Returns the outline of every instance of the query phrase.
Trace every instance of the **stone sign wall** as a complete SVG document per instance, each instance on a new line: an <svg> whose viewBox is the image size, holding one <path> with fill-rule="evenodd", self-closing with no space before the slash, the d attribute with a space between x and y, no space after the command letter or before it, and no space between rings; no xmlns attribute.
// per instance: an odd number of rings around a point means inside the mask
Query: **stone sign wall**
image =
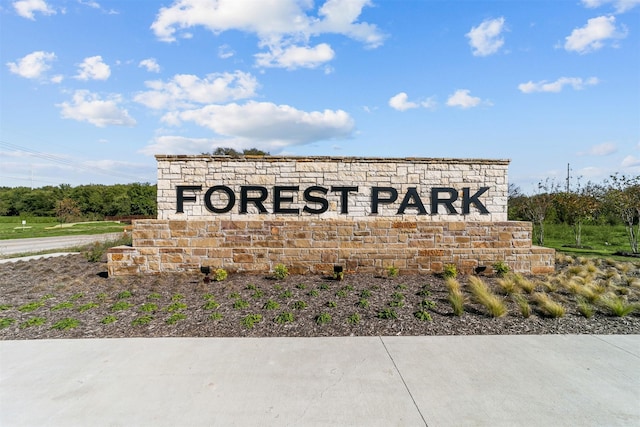
<svg viewBox="0 0 640 427"><path fill-rule="evenodd" d="M285 264L292 273L330 274L336 264L351 272L381 272L393 265L403 273L441 272L445 264L455 264L462 273L471 273L480 267L489 273L495 261L504 261L515 271L535 274L551 272L554 267L554 250L531 246L531 223L507 221L507 160L338 158L322 157L298 158L286 157L158 156L158 219L134 221L133 245L114 248L108 252L109 275L119 275L176 271L199 271L200 267L223 268L230 272L268 273L277 264Z"/></svg>

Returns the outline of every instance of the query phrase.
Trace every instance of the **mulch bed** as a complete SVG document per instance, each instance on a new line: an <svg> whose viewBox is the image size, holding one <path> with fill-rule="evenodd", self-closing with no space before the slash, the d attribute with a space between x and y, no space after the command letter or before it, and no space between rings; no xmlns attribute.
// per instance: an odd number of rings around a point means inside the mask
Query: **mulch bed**
<svg viewBox="0 0 640 427"><path fill-rule="evenodd" d="M565 316L555 319L546 317L532 304L532 315L525 319L512 297L504 296L509 314L499 318L490 317L484 308L468 299L463 316L455 316L450 305L444 279L435 275L400 276L392 278L363 274L347 274L343 281L317 276L289 276L283 280L254 275L232 274L224 281L205 283L203 274L166 274L107 278L105 262L90 263L81 254L0 265L0 340L62 338L151 337L284 337L512 334L640 334L640 309L625 317L614 317L598 307L592 318L587 319L578 312L576 296L559 289L553 297L566 308ZM432 320L421 320L414 314L420 310L425 299L434 304L427 311ZM627 295L630 300L640 300L640 289L630 288ZM497 278L482 278L494 289ZM317 317L328 315L331 320L321 325ZM68 325L77 325L64 330L64 319ZM381 318L381 313L386 313L388 318ZM463 286L467 279L460 277Z"/></svg>

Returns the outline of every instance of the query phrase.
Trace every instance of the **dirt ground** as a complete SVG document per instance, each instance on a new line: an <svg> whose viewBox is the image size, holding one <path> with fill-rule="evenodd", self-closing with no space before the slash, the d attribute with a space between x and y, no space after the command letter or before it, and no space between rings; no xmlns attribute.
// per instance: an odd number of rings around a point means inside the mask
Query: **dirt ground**
<svg viewBox="0 0 640 427"><path fill-rule="evenodd" d="M0 264L0 339L90 338L115 337L201 337L348 336L514 334L640 334L640 264L598 261L592 276L584 278L601 284L600 290L635 306L635 311L620 318L595 300L592 306L593 314L589 319L578 311L580 297L562 284L561 277L580 276L577 269L585 260L561 261L553 277L528 278L537 284L534 293L519 293L530 304L531 314L526 318L514 296L501 293L495 277L481 277L509 308L506 315L494 319L472 296L467 289L468 277L458 277L467 298L462 316L454 315L444 278L434 275L386 277L360 274L348 275L341 281L319 276L289 276L283 280L262 276L235 274L220 282L206 282L203 274L168 274L120 277L108 277L105 262L89 263L81 253L67 256ZM535 303L535 292L547 293L566 310L562 317L551 318Z"/></svg>

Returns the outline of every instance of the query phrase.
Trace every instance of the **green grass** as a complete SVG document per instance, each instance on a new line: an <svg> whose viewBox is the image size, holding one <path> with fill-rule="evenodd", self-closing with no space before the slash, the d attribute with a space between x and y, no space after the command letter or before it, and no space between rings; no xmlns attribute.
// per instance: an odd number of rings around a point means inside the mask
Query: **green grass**
<svg viewBox="0 0 640 427"><path fill-rule="evenodd" d="M8 327L14 323L15 323L15 319L11 318L0 318L0 329L2 329Z"/></svg>
<svg viewBox="0 0 640 427"><path fill-rule="evenodd" d="M64 318L53 324L52 329L63 330L72 329L80 325L80 324L79 320L72 318Z"/></svg>
<svg viewBox="0 0 640 427"><path fill-rule="evenodd" d="M583 248L574 248L570 246L575 244L575 238L571 227L564 224L559 224L545 223L545 237L544 246L556 249L558 251L578 256L582 256L604 258L612 258L619 261L629 261L630 259L625 257L615 256L613 254L618 251L630 252L630 247L625 227L622 225L610 226L612 225L603 225L583 224L581 238Z"/></svg>
<svg viewBox="0 0 640 427"><path fill-rule="evenodd" d="M65 224L60 224L54 217L12 217L0 216L0 240L39 237L48 237L95 234L113 233L122 232L127 225L122 223L107 221L96 221ZM22 223L23 219L26 223L23 228Z"/></svg>

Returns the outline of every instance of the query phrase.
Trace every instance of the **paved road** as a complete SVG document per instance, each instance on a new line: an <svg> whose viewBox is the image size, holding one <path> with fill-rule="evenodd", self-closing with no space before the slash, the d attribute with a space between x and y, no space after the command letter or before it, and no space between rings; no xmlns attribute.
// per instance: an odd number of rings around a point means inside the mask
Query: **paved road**
<svg viewBox="0 0 640 427"><path fill-rule="evenodd" d="M20 239L0 240L0 255L6 255L37 252L58 249L63 249L88 244L99 241L114 240L121 237L123 233L106 233L108 234L69 236Z"/></svg>
<svg viewBox="0 0 640 427"><path fill-rule="evenodd" d="M0 341L0 425L13 427L48 426L226 426L499 426L640 426L640 336L550 335L544 336L339 337L331 338L161 338Z"/></svg>

